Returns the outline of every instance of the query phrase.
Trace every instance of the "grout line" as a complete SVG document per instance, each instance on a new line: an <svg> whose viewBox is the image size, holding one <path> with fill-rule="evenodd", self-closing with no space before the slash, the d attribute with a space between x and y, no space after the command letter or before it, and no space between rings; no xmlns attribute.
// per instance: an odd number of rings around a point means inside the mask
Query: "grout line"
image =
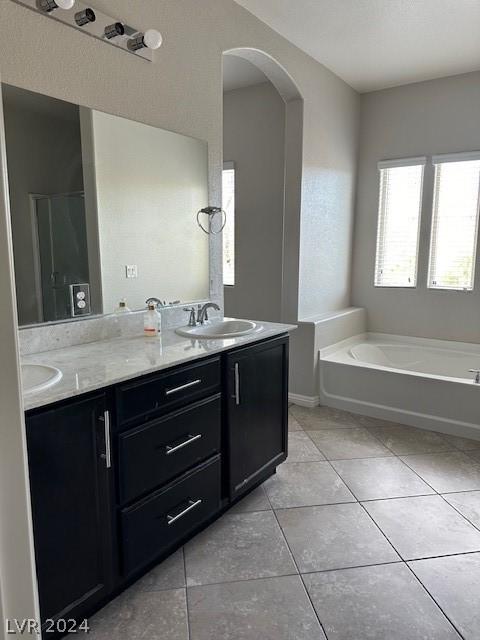
<svg viewBox="0 0 480 640"><path fill-rule="evenodd" d="M328 638L325 628L318 614L307 588L294 555L292 549L291 549L284 531L279 521L276 512L272 507L272 511L285 543L291 555L293 561L296 568L305 593L312 608L312 610L327 640Z"/></svg>
<svg viewBox="0 0 480 640"><path fill-rule="evenodd" d="M192 640L191 633L190 615L189 608L189 597L187 585L186 559L185 554L185 546L182 546L183 570L184 574L185 588L185 600L186 610L187 626L188 640Z"/></svg>
<svg viewBox="0 0 480 640"><path fill-rule="evenodd" d="M456 631L462 640L466 640L465 636L464 636L450 618L436 599L417 575L409 564L409 561L405 563L407 568L422 587L448 621L452 627L454 631Z"/></svg>

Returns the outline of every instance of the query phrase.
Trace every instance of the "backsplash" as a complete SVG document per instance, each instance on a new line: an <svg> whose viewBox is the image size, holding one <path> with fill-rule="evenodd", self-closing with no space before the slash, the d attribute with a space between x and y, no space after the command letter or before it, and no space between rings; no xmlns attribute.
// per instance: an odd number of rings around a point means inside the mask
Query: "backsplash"
<svg viewBox="0 0 480 640"><path fill-rule="evenodd" d="M143 310L130 313L106 315L78 321L42 325L20 328L19 333L20 355L25 356L81 344L122 337L131 337L143 335ZM187 324L189 317L182 306L161 309L162 323L162 329L168 330ZM216 313L212 312L210 317L214 317ZM186 303L185 307L193 306Z"/></svg>

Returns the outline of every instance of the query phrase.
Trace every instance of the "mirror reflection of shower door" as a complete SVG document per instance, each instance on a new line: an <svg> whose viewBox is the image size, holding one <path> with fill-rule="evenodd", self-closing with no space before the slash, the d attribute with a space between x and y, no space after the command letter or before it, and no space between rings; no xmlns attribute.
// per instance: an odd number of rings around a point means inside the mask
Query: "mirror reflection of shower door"
<svg viewBox="0 0 480 640"><path fill-rule="evenodd" d="M41 299L43 322L65 319L72 316L71 310L69 284L89 282L88 255L84 193L75 193L49 196L32 196L35 232L37 237L37 282Z"/></svg>

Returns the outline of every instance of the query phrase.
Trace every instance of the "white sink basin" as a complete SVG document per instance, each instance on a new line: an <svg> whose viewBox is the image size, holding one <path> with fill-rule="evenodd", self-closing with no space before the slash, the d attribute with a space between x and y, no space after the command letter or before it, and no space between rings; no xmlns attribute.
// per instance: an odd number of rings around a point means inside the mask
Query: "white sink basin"
<svg viewBox="0 0 480 640"><path fill-rule="evenodd" d="M21 371L24 393L32 393L41 391L54 385L60 381L62 377L62 372L58 369L52 366L37 364L21 364Z"/></svg>
<svg viewBox="0 0 480 640"><path fill-rule="evenodd" d="M216 339L221 339L237 337L249 334L260 328L256 323L248 320L243 320L227 319L222 321L213 321L203 325L198 325L194 327L183 327L176 330L177 334L193 338Z"/></svg>

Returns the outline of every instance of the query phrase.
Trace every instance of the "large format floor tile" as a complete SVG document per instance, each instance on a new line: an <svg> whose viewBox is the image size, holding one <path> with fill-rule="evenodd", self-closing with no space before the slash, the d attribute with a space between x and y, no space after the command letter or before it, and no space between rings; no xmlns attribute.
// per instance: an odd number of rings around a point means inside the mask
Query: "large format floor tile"
<svg viewBox="0 0 480 640"><path fill-rule="evenodd" d="M270 511L259 512L235 514L227 514L198 535L185 546L185 558L187 586L233 581L293 574L298 573L274 514Z"/></svg>
<svg viewBox="0 0 480 640"><path fill-rule="evenodd" d="M476 440L450 435L442 434L442 437L448 442L453 445L458 449L463 451L480 450L480 440Z"/></svg>
<svg viewBox="0 0 480 640"><path fill-rule="evenodd" d="M325 460L325 458L312 441L304 431L288 432L288 455L287 462L308 462Z"/></svg>
<svg viewBox="0 0 480 640"><path fill-rule="evenodd" d="M409 564L412 569L448 617L462 634L466 640L478 640L480 636L480 554L469 554L464 555L416 561Z"/></svg>
<svg viewBox="0 0 480 640"><path fill-rule="evenodd" d="M358 503L279 510L277 516L301 573L398 561L398 556L385 538Z"/></svg>
<svg viewBox="0 0 480 640"><path fill-rule="evenodd" d="M188 589L188 600L191 640L324 640L325 637L299 576L283 577L198 587Z"/></svg>
<svg viewBox="0 0 480 640"><path fill-rule="evenodd" d="M474 525L480 529L480 491L473 491L471 492L465 492L445 494L444 496L445 500L455 508Z"/></svg>
<svg viewBox="0 0 480 640"><path fill-rule="evenodd" d="M432 494L435 492L398 458L369 458L365 459L339 460L331 463L358 500L371 500L418 495Z"/></svg>
<svg viewBox="0 0 480 640"><path fill-rule="evenodd" d="M390 456L394 456L392 452L384 446L364 428L352 428L350 429L336 429L308 432L309 435L326 458L330 460Z"/></svg>
<svg viewBox="0 0 480 640"><path fill-rule="evenodd" d="M423 497L401 498L363 503L365 507L399 553L406 560L476 551L480 551L480 533L439 496L421 496Z"/></svg>
<svg viewBox="0 0 480 640"><path fill-rule="evenodd" d="M458 451L449 453L403 456L401 459L417 473L439 493L466 491L480 489L480 465L464 453Z"/></svg>
<svg viewBox="0 0 480 640"><path fill-rule="evenodd" d="M186 599L185 589L149 592L143 592L133 589L129 589L114 600L101 610L89 620L91 630L87 637L91 640L149 640L189 640L188 630Z"/></svg>
<svg viewBox="0 0 480 640"><path fill-rule="evenodd" d="M153 591L178 589L185 587L185 569L184 564L183 547L167 558L148 573L137 581L132 588L142 591Z"/></svg>
<svg viewBox="0 0 480 640"><path fill-rule="evenodd" d="M310 408L295 405L290 408L290 411L304 430L310 430L340 428L351 428L357 426L356 416L345 411L337 410L329 407L321 406Z"/></svg>
<svg viewBox="0 0 480 640"><path fill-rule="evenodd" d="M455 449L453 445L445 440L442 436L434 432L401 425L394 427L379 427L369 428L370 433L380 440L381 442L397 455L431 453L451 451Z"/></svg>
<svg viewBox="0 0 480 640"><path fill-rule="evenodd" d="M328 462L300 462L280 465L277 470L277 474L268 479L264 485L273 509L350 502L354 502L355 498L338 475L332 468Z"/></svg>
<svg viewBox="0 0 480 640"><path fill-rule="evenodd" d="M459 640L458 634L427 593L404 564L389 564L381 566L365 567L305 575L304 579L310 596L329 640Z"/></svg>
<svg viewBox="0 0 480 640"><path fill-rule="evenodd" d="M229 514L238 513L260 511L266 511L272 508L265 492L264 485L261 485L252 491L229 510Z"/></svg>
<svg viewBox="0 0 480 640"><path fill-rule="evenodd" d="M288 428L289 432L296 431L301 431L302 429L301 425L298 422L289 409L288 416Z"/></svg>

